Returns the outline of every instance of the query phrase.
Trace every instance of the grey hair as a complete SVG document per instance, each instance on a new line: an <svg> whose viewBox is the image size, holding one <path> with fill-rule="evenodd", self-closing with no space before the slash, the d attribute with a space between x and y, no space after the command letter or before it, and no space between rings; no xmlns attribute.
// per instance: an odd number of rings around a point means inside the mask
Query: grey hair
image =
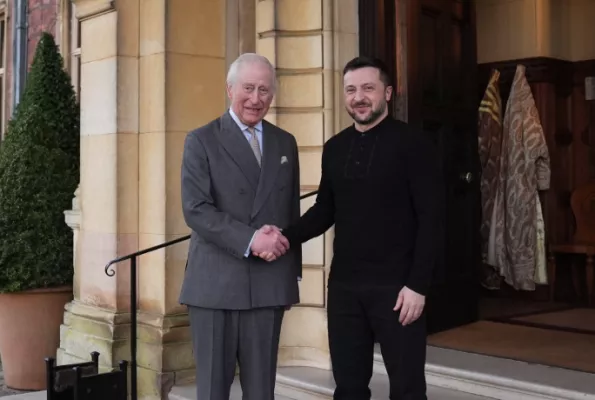
<svg viewBox="0 0 595 400"><path fill-rule="evenodd" d="M276 72L274 67L269 60L265 57L261 55L254 53L244 53L237 58L230 66L228 72L226 82L228 86L231 86L237 82L238 75L241 68L244 64L257 63L263 64L268 67L271 73L271 87L274 92L276 88Z"/></svg>

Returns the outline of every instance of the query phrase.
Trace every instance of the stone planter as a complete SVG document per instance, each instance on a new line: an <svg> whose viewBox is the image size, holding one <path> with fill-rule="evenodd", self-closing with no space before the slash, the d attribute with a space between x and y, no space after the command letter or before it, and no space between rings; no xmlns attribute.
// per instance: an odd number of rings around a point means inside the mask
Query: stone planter
<svg viewBox="0 0 595 400"><path fill-rule="evenodd" d="M3 366L6 385L11 388L21 390L46 390L45 357L56 357L56 353L59 346L60 334L60 326L62 322L66 303L72 300L72 286L56 288L32 290L18 293L0 294L0 354Z"/></svg>

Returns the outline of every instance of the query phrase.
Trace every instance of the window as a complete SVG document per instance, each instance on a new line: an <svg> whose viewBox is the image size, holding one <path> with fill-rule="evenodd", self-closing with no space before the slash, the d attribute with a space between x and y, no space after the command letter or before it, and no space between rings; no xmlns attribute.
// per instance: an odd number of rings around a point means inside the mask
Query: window
<svg viewBox="0 0 595 400"><path fill-rule="evenodd" d="M76 15L76 6L72 0L60 0L60 26L59 30L60 40L60 51L64 61L65 68L69 73L77 97L80 101L80 70L81 66L80 57L81 53L80 22Z"/></svg>
<svg viewBox="0 0 595 400"><path fill-rule="evenodd" d="M80 81L81 60L80 58L81 52L81 40L80 36L81 28L81 24L76 15L75 4L70 4L70 47L69 45L70 52L70 73L73 85L78 99L80 100L81 79Z"/></svg>

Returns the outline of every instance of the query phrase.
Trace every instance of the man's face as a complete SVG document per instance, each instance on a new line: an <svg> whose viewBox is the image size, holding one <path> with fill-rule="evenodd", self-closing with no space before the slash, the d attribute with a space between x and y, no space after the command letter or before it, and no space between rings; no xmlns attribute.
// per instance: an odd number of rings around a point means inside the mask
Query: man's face
<svg viewBox="0 0 595 400"><path fill-rule="evenodd" d="M249 126L253 126L263 119L268 111L274 95L273 78L271 71L266 65L258 62L246 63L240 66L235 82L231 86L227 85L227 92L231 102L231 108L242 122Z"/></svg>
<svg viewBox="0 0 595 400"><path fill-rule="evenodd" d="M344 75L344 97L346 110L356 123L363 125L370 125L377 121L384 113L387 109L387 103L390 99L392 92L392 87L385 85L380 78L380 71L372 67L365 67L350 71Z"/></svg>

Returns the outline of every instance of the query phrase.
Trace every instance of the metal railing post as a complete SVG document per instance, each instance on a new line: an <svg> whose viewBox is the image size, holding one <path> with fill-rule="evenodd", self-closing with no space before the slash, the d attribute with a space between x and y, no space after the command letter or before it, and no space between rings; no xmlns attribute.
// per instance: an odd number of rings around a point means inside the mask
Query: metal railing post
<svg viewBox="0 0 595 400"><path fill-rule="evenodd" d="M130 365L131 371L131 400L138 400L137 389L137 257L135 256L130 259L130 291L131 327L130 331L131 333L131 361Z"/></svg>

